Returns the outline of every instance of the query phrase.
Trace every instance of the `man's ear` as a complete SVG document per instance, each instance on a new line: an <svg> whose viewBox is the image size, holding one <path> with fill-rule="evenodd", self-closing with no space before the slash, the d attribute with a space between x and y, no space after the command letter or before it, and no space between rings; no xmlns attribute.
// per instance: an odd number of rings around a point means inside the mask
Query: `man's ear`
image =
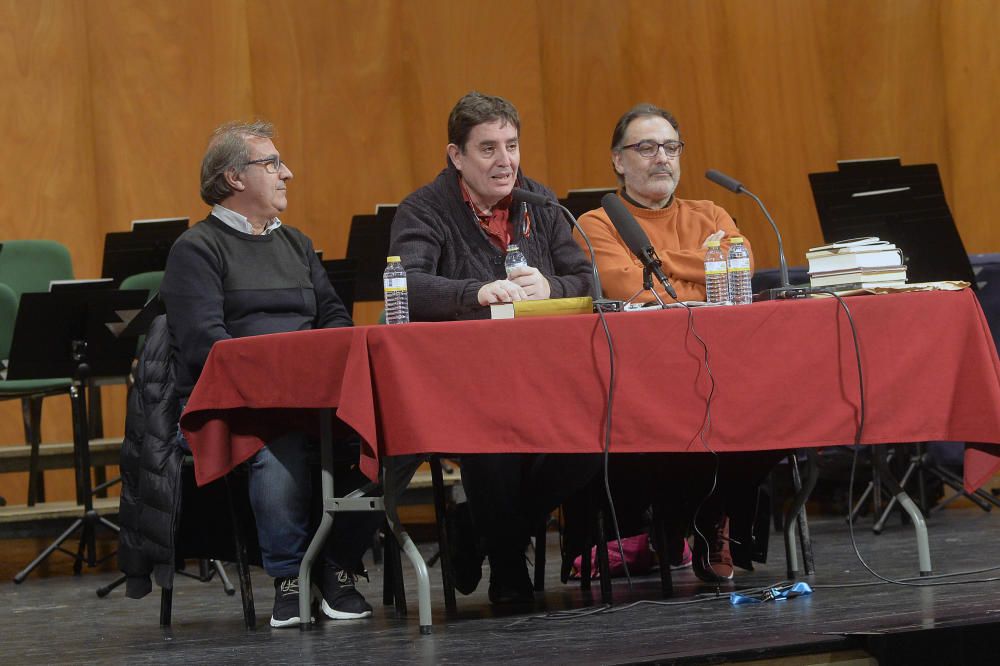
<svg viewBox="0 0 1000 666"><path fill-rule="evenodd" d="M624 178L624 170L621 164L621 153L617 151L613 151L611 155L611 159L614 171L620 176Z"/></svg>
<svg viewBox="0 0 1000 666"><path fill-rule="evenodd" d="M460 148L456 144L450 143L447 147L447 154L458 171L462 172L462 162L463 154Z"/></svg>
<svg viewBox="0 0 1000 666"><path fill-rule="evenodd" d="M245 185L242 181L239 173L234 169L230 169L225 172L225 178L228 185L235 191L242 191L245 189Z"/></svg>

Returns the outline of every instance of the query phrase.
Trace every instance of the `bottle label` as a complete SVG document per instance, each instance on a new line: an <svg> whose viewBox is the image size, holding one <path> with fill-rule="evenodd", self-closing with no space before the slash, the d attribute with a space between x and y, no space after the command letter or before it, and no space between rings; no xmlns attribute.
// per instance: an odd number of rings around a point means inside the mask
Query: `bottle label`
<svg viewBox="0 0 1000 666"><path fill-rule="evenodd" d="M725 274L727 271L727 266L725 261L705 261L705 275L712 275Z"/></svg>
<svg viewBox="0 0 1000 666"><path fill-rule="evenodd" d="M730 271L750 271L750 262L749 258L735 258L730 260L728 266Z"/></svg>
<svg viewBox="0 0 1000 666"><path fill-rule="evenodd" d="M398 277L396 278L388 278L384 279L384 289L386 292L397 291L407 291L407 281L405 277Z"/></svg>

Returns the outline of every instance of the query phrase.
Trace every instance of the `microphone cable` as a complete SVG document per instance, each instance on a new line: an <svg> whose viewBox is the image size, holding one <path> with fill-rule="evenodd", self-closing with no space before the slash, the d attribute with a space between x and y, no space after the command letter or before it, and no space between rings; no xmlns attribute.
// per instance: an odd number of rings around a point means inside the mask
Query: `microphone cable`
<svg viewBox="0 0 1000 666"><path fill-rule="evenodd" d="M626 577L628 589L632 591L632 579L625 556L623 544L609 482L609 458L612 428L612 419L616 370L615 350L612 335L606 319L606 313L598 306L597 312L606 337L609 354L609 368L608 395L605 410L606 412L602 461L603 485L611 519L614 536ZM591 555L589 550L581 556L589 559ZM606 544L596 544L598 549L606 547ZM592 566L598 564L592 561Z"/></svg>
<svg viewBox="0 0 1000 666"><path fill-rule="evenodd" d="M709 443L712 422L711 411L711 406L716 388L716 381L711 368L708 345L696 330L694 323L694 309L682 301L677 301L687 310L688 320L688 331L697 341L703 349L703 363L709 378L709 392L705 402L705 413L699 435L699 439L703 449L713 457L713 469L710 487L708 491L696 506L695 510L692 516L692 528L695 539L700 539L705 545L705 555L709 554L710 544L706 535L702 533L698 526L698 517L703 507L713 496L718 488L718 479L721 465L721 461L717 452L712 449ZM716 582L716 594L720 589L720 585ZM670 566L668 557L666 566Z"/></svg>
<svg viewBox="0 0 1000 666"><path fill-rule="evenodd" d="M854 521L850 519L851 508L854 504L853 496L855 479L857 471L857 462L865 423L866 411L865 391L859 338L856 325L850 310L843 297L830 289L817 292L831 295L836 299L847 317L851 330L857 368L859 392L859 412L858 423L855 434L851 469L848 488L848 522L851 544L856 557L860 563L878 581L812 586L822 588L855 587L888 584L910 587L931 587L960 585L974 583L984 583L1000 581L1000 577L991 577L983 579L959 580L937 580L941 578L951 578L959 576L974 575L1000 569L1000 566L976 570L910 578L891 578L876 571L863 557L858 546L854 529Z"/></svg>

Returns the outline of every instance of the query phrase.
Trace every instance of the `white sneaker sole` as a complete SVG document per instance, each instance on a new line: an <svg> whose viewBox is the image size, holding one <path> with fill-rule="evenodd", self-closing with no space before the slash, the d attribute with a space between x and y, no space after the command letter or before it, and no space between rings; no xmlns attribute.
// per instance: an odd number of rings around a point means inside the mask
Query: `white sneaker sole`
<svg viewBox="0 0 1000 666"><path fill-rule="evenodd" d="M361 613L353 613L340 611L336 610L329 606L324 598L321 602L321 610L329 619L338 620L363 619L372 616L372 611L365 611Z"/></svg>
<svg viewBox="0 0 1000 666"><path fill-rule="evenodd" d="M273 628L283 628L293 626L298 626L300 623L300 617L298 616L284 620L277 620L272 616L270 620L270 626ZM316 621L315 617L310 617L310 623L315 623Z"/></svg>

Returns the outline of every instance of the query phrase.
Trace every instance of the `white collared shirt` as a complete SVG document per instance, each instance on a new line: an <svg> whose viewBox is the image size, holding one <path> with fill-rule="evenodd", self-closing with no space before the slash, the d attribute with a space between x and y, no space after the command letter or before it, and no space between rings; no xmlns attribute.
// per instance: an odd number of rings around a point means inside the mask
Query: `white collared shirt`
<svg viewBox="0 0 1000 666"><path fill-rule="evenodd" d="M252 235L256 235L253 231L253 227L245 216L220 205L215 203L212 210L212 214L223 222L228 226L240 232ZM275 229L281 226L281 222L279 218L275 217L266 226L262 235L269 234Z"/></svg>

